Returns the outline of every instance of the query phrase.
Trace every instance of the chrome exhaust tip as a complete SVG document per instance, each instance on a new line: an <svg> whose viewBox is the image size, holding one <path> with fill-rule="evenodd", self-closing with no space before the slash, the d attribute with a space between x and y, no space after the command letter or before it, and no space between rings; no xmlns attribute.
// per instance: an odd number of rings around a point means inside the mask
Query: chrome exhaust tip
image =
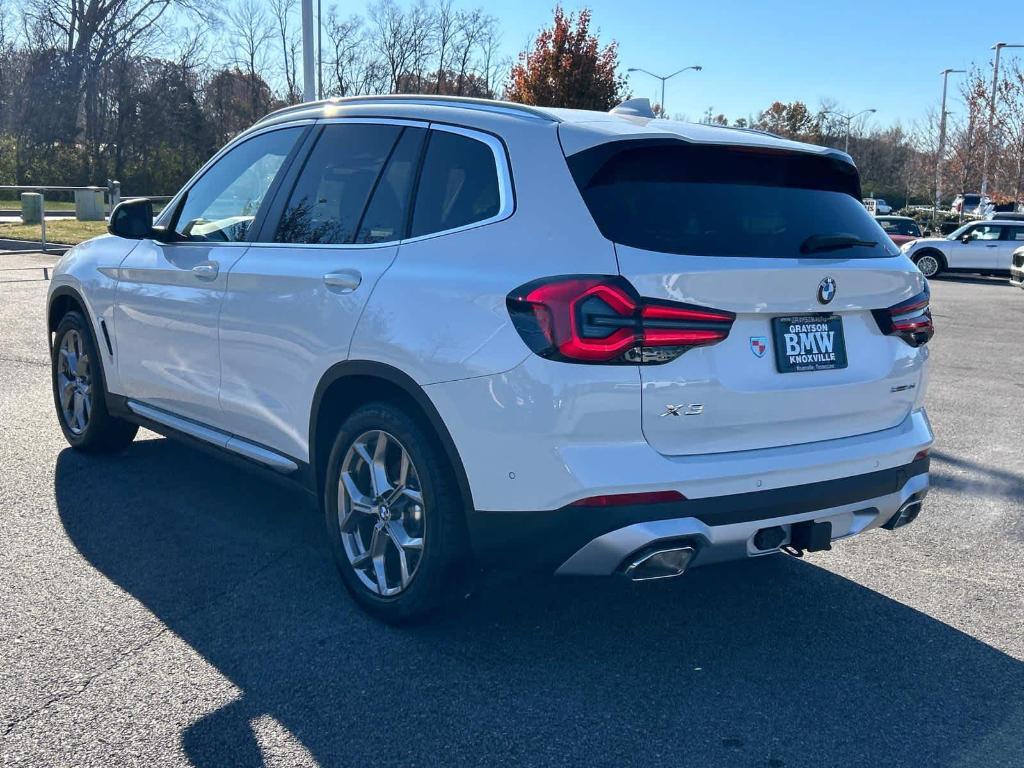
<svg viewBox="0 0 1024 768"><path fill-rule="evenodd" d="M911 496L882 527L888 530L892 530L906 525L914 521L921 512L925 493L918 493Z"/></svg>
<svg viewBox="0 0 1024 768"><path fill-rule="evenodd" d="M695 553L695 549L691 546L686 545L663 548L648 548L632 555L628 560L628 564L623 571L624 575L632 581L639 582L679 577L685 572Z"/></svg>

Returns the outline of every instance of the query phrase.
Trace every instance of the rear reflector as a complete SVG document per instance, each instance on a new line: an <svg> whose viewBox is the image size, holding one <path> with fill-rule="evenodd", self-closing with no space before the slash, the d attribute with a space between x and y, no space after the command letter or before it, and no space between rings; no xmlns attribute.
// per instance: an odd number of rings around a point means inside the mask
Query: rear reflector
<svg viewBox="0 0 1024 768"><path fill-rule="evenodd" d="M582 506L605 507L649 504L679 501L685 500L685 496L676 490L606 495L588 497L574 502L569 506Z"/></svg>

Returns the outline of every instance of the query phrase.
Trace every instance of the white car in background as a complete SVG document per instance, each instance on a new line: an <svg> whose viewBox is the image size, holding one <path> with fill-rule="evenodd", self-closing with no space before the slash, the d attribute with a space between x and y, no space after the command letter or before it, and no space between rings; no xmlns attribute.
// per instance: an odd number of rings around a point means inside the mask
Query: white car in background
<svg viewBox="0 0 1024 768"><path fill-rule="evenodd" d="M868 211L873 215L885 215L891 213L892 208L884 199L878 198L864 198L862 201Z"/></svg>
<svg viewBox="0 0 1024 768"><path fill-rule="evenodd" d="M925 276L930 278L943 273L972 273L1008 276L1011 268L1011 257L1015 250L1024 244L1024 222L992 220L973 222L964 225L946 237L938 238L922 238L902 246L901 250L914 262Z"/></svg>
<svg viewBox="0 0 1024 768"><path fill-rule="evenodd" d="M149 200L122 202L110 216L110 234L72 248L54 270L48 306L54 404L66 440L80 452L125 451L142 425L286 476L319 502L342 581L361 606L388 621L423 614L459 591L470 564L530 567L562 574L620 574L637 581L678 576L692 566L790 551L828 550L832 541L913 521L926 494L932 433L923 405L932 325L927 281L863 209L857 168L845 153L741 130L578 110L542 109L491 101L417 96L352 98L292 106L266 117L219 152L154 220Z"/></svg>
<svg viewBox="0 0 1024 768"><path fill-rule="evenodd" d="M1012 255L1010 281L1012 284L1024 289L1024 246L1016 249Z"/></svg>

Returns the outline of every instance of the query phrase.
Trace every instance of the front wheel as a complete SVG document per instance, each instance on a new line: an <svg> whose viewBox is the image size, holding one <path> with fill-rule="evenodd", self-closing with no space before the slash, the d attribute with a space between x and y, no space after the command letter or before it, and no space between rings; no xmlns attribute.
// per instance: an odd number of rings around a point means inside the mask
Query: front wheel
<svg viewBox="0 0 1024 768"><path fill-rule="evenodd" d="M59 422L66 439L73 448L87 452L109 452L121 450L132 442L138 430L138 426L112 416L107 410L102 365L97 347L87 322L82 314L75 310L64 315L56 330L51 357L53 395Z"/></svg>
<svg viewBox="0 0 1024 768"><path fill-rule="evenodd" d="M927 278L932 278L938 275L943 269L943 260L938 255L928 252L915 257L913 261L923 275Z"/></svg>
<svg viewBox="0 0 1024 768"><path fill-rule="evenodd" d="M467 556L463 505L447 459L436 438L404 410L390 403L372 403L359 408L342 423L329 458L324 495L326 525L334 559L346 588L363 608L387 622L400 622L422 617L439 607L449 597L458 596Z"/></svg>

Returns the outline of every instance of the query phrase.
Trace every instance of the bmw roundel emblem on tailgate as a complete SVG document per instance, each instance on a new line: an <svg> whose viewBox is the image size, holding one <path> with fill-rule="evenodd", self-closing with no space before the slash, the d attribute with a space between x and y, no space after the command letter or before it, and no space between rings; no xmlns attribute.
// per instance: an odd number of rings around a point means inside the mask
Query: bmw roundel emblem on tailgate
<svg viewBox="0 0 1024 768"><path fill-rule="evenodd" d="M817 292L817 297L819 302L824 305L830 303L833 299L836 293L836 281L831 277L825 277L819 284Z"/></svg>

